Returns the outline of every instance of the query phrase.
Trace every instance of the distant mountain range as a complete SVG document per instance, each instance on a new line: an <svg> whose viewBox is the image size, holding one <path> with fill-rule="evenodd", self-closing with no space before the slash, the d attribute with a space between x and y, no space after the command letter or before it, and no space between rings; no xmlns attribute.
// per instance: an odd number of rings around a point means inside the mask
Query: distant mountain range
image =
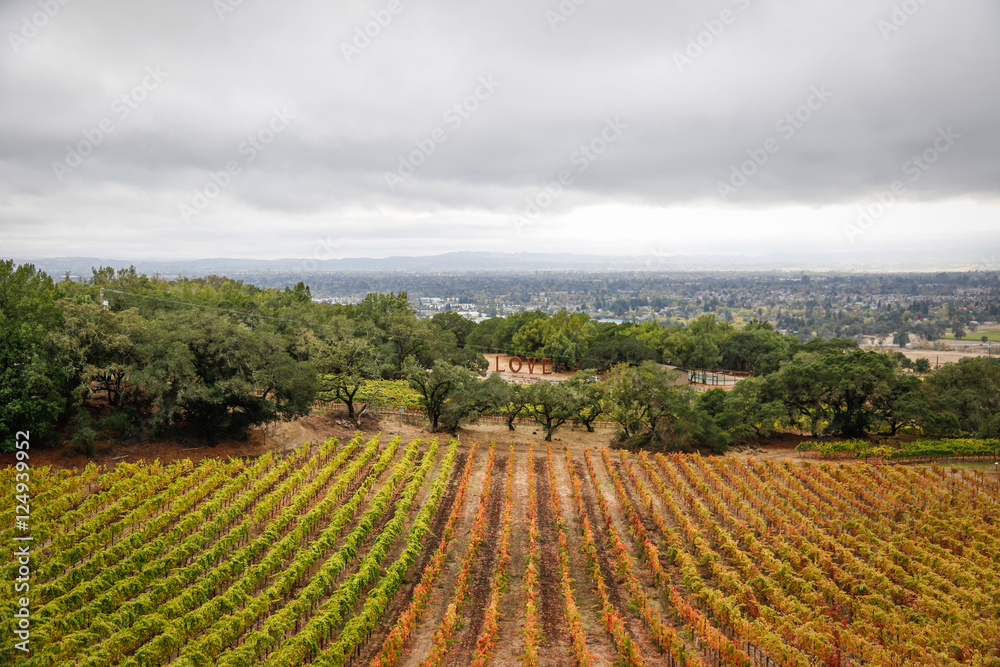
<svg viewBox="0 0 1000 667"><path fill-rule="evenodd" d="M613 271L840 271L846 272L999 270L1000 251L944 250L934 255L912 253L890 250L862 253L774 253L762 256L728 255L674 255L612 256L545 253L455 252L429 256L400 256L384 258L351 258L324 260L288 259L263 260L259 259L219 258L184 260L137 260L79 257L39 258L12 258L18 263L30 262L56 279L66 275L90 277L92 268L108 266L118 269L134 265L139 272L163 277L221 275L232 277L250 273L303 274L332 272L351 273L429 273L541 271L550 270Z"/></svg>

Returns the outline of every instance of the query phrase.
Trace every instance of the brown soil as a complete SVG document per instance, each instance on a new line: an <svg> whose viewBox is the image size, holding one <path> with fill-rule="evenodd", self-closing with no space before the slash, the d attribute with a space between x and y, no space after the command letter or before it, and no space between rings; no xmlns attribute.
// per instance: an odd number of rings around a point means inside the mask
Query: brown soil
<svg viewBox="0 0 1000 667"><path fill-rule="evenodd" d="M542 626L543 642L539 651L540 662L545 665L569 665L571 647L569 634L566 627L563 601L561 591L561 579L558 562L558 537L550 501L550 488L545 456L539 456L534 461L536 488L538 503L537 517L540 541L539 603L539 613Z"/></svg>
<svg viewBox="0 0 1000 667"><path fill-rule="evenodd" d="M582 546L582 538L580 534L582 519L577 513L575 502L572 498L572 488L569 476L569 471L565 469L565 460L561 453L553 453L560 506L565 522L565 531L570 552L570 572L573 583L573 592L586 634L587 647L597 659L597 665L615 665L619 660L617 651L610 636L605 630L600 614L600 602Z"/></svg>
<svg viewBox="0 0 1000 667"><path fill-rule="evenodd" d="M397 592L385 613L379 627L371 633L369 639L357 657L356 664L366 665L378 654L386 637L396 622L399 616L409 605L412 599L414 590L431 558L440 546L443 529L453 508L458 489L458 480L464 468L469 452L459 451L455 457L451 479L446 494L442 497L428 533L432 538L428 539L421 554L408 574L405 583Z"/></svg>
<svg viewBox="0 0 1000 667"><path fill-rule="evenodd" d="M395 416L366 416L359 430L346 418L346 412L315 413L292 421L270 424L265 435L263 428L252 428L245 440L224 440L211 447L198 441L166 437L127 444L99 447L96 455L89 459L69 445L47 449L32 449L32 467L50 466L54 469L82 469L90 462L110 470L120 462L160 461L167 464L188 458L196 463L205 458L254 458L270 451L287 451L303 444L320 444L332 436L345 443L359 431L367 437L380 432L389 437L400 435L404 443L416 438L424 440L436 437L443 441L453 436L444 432L431 433L424 425L401 424ZM486 443L510 443L515 441L526 448L528 442L534 442L536 450L544 447L544 429L531 424L519 424L513 433L503 424L478 424L457 429L459 441ZM605 446L611 443L614 431L609 428L601 428L589 433L585 428L567 425L555 432L553 442L567 444L572 448ZM13 455L0 455L0 462L13 462Z"/></svg>
<svg viewBox="0 0 1000 667"><path fill-rule="evenodd" d="M497 552L494 546L499 540L508 459L507 455L496 455L494 465L494 475L487 513L487 528L483 538L483 544L475 564L476 571L473 576L463 614L464 627L456 633L456 641L444 664L451 667L464 667L470 663L485 617L485 610L489 603L491 593L490 588L493 570L497 557Z"/></svg>
<svg viewBox="0 0 1000 667"><path fill-rule="evenodd" d="M922 358L928 359L933 370L944 364L957 362L964 358L986 356L982 349L972 350L953 349L947 350L938 350L913 348L882 347L878 348L869 348L877 351L890 352L901 352L912 361ZM996 346L994 346L994 356L996 353Z"/></svg>
<svg viewBox="0 0 1000 667"><path fill-rule="evenodd" d="M437 580L427 607L410 638L397 665L401 667L414 667L420 664L430 649L434 635L451 601L459 567L469 544L470 530L475 517L483 490L482 485L485 463L488 457L488 447L480 445L477 450L463 505L463 510L456 525L454 537L448 550L443 570Z"/></svg>
<svg viewBox="0 0 1000 667"><path fill-rule="evenodd" d="M507 570L506 587L500 598L500 615L498 621L498 639L493 651L493 658L490 664L494 667L521 667L524 650L524 639L523 634L525 606L525 598L523 582L527 559L528 542L527 535L527 467L528 463L525 450L520 452L515 447L515 456L512 495L511 518L512 529L509 544L510 562Z"/></svg>
<svg viewBox="0 0 1000 667"><path fill-rule="evenodd" d="M624 590L624 582L617 574L611 562L610 549L607 542L605 524L603 514L599 508L595 490L583 460L575 460L574 465L577 475L581 482L581 486L584 508L593 528L595 542L598 553L598 563L608 591L608 597L627 627L629 636L640 650L646 660L653 660L662 654L659 648L650 641L645 633L645 629L633 613L629 612L622 594ZM619 530L623 540L627 538L627 534ZM595 469L599 464L595 462Z"/></svg>

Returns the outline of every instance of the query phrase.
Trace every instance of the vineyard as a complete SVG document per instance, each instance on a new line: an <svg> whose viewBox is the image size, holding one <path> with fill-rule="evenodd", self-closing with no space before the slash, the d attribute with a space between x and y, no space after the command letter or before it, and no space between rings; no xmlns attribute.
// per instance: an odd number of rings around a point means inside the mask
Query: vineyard
<svg viewBox="0 0 1000 667"><path fill-rule="evenodd" d="M124 464L102 475L94 467L77 474L34 471L32 486L32 652L17 665L140 666L350 665L379 667L554 666L652 666L963 665L1000 666L1000 484L994 479L956 468L634 453L605 449L567 449L356 438L249 460ZM10 665L14 658L10 602L5 599L2 661ZM16 566L6 562L5 580L14 580Z"/></svg>

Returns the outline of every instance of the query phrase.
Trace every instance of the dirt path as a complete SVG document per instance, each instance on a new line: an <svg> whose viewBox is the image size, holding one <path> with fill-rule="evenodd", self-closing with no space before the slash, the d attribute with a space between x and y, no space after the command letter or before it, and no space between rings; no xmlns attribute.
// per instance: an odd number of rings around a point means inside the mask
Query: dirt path
<svg viewBox="0 0 1000 667"><path fill-rule="evenodd" d="M527 447L515 447L515 456L511 514L512 528L509 545L510 563L508 568L507 589L501 597L498 639L491 664L495 667L515 667L521 664L521 656L524 652L524 640L523 633L525 608L524 577L526 566L528 545L527 526L528 493L527 488L527 467L530 463L527 459Z"/></svg>
<svg viewBox="0 0 1000 667"><path fill-rule="evenodd" d="M565 531L570 553L570 570L574 585L573 591L587 636L587 646L601 665L615 665L619 660L616 648L611 637L605 630L600 614L600 600L597 594L583 550L580 528L582 522L572 498L572 487L562 454L554 451L553 455L555 476L557 481L561 511L566 523Z"/></svg>
<svg viewBox="0 0 1000 667"><path fill-rule="evenodd" d="M540 664L556 667L571 667L571 641L566 625L564 603L562 598L558 560L558 541L557 530L550 502L550 488L546 460L543 456L536 456L533 463L535 470L536 494L538 501L538 524L540 537L539 610L542 626L543 640L539 649Z"/></svg>
<svg viewBox="0 0 1000 667"><path fill-rule="evenodd" d="M632 641L638 646L645 660L650 664L656 664L657 660L662 654L658 646L651 642L642 623L628 607L629 600L623 595L625 591L624 583L617 575L611 560L610 549L607 538L607 530L603 515L599 507L596 492L584 461L580 459L574 461L574 467L581 484L584 509L594 531L594 540L597 548L600 570L608 589L608 596L614 607L625 623ZM623 540L627 540L628 534L616 527ZM607 500L608 495L602 488L601 492ZM595 462L595 470L601 463Z"/></svg>
<svg viewBox="0 0 1000 667"><path fill-rule="evenodd" d="M464 625L455 635L455 641L444 664L447 667L467 667L475 650L477 640L484 621L485 610L489 603L491 593L490 586L494 564L497 558L497 553L493 545L498 542L500 535L500 527L508 462L507 454L497 454L495 458L491 493L487 514L487 529L483 539L483 545L474 566L475 570L469 592L469 599L466 603L462 616Z"/></svg>

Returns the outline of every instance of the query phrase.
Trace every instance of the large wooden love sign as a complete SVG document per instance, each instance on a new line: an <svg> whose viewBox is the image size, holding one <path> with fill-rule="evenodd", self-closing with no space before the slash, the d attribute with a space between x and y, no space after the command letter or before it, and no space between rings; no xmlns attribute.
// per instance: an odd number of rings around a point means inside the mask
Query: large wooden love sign
<svg viewBox="0 0 1000 667"><path fill-rule="evenodd" d="M540 375L552 374L552 372L548 367L552 365L551 358L523 358L519 356L509 357L505 368L501 368L500 363L501 359L498 355L495 359L495 370L502 373L508 370L512 373L516 374L520 373L527 367L527 374L536 374L534 371L537 366L540 366Z"/></svg>

